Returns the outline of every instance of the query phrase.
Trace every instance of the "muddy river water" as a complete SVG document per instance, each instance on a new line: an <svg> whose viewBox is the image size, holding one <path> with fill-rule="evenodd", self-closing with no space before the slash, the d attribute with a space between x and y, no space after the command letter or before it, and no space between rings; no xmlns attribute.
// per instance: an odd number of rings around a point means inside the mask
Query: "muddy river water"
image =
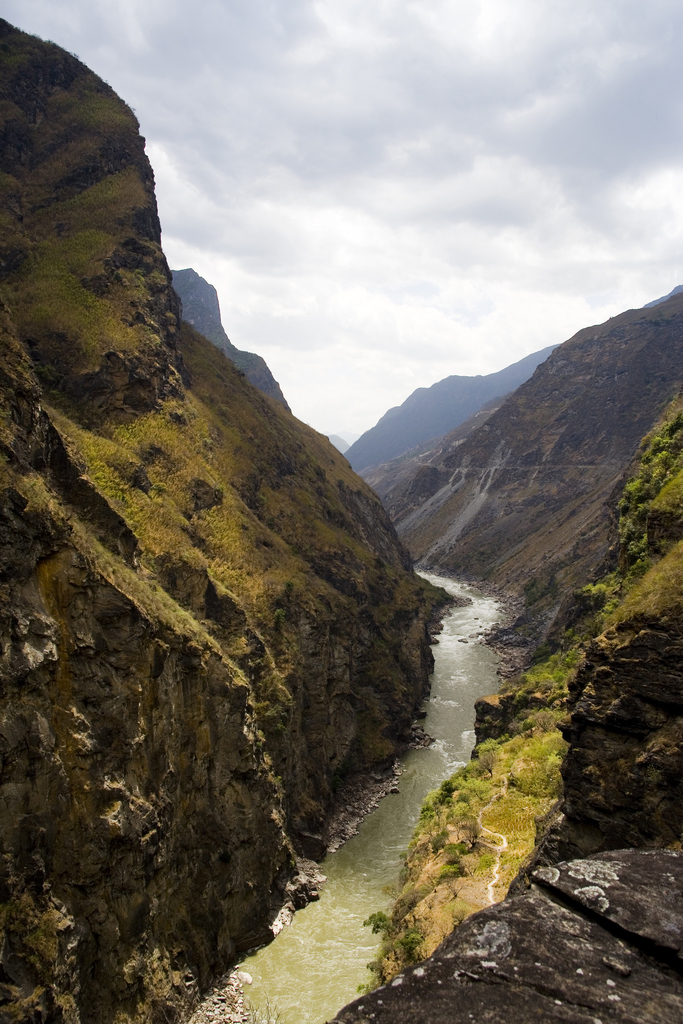
<svg viewBox="0 0 683 1024"><path fill-rule="evenodd" d="M435 741L429 748L409 751L402 760L404 771L398 783L400 792L386 796L361 824L359 832L320 865L327 878L319 900L297 913L293 921L271 944L246 957L241 967L254 978L245 993L251 1006L277 1008L279 1024L323 1024L356 995L358 987L373 980L366 966L377 954L380 939L362 924L372 912L389 909L390 899L385 889L396 882L400 866L399 855L410 841L424 796L468 759L474 742L474 702L478 697L498 690L497 656L478 641L475 635L501 619L501 604L466 584L424 573L428 580L445 588L450 594L471 597L472 604L447 611L438 643L434 648L435 666L430 696L423 706L428 715L422 725Z"/></svg>

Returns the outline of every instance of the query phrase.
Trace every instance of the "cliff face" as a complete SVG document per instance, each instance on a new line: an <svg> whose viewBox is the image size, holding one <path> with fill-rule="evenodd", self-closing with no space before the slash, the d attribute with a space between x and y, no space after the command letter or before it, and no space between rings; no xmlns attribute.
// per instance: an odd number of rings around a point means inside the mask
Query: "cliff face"
<svg viewBox="0 0 683 1024"><path fill-rule="evenodd" d="M471 436L438 453L430 465L440 486L410 511L409 502L393 510L399 533L417 559L443 570L469 574L525 595L530 617L551 621L575 586L583 585L603 565L615 540L615 503L640 440L659 418L664 404L680 390L683 347L683 298L679 294L653 309L628 311L600 326L584 330L558 348Z"/></svg>
<svg viewBox="0 0 683 1024"><path fill-rule="evenodd" d="M0 21L0 92L5 120L1 144L0 327L0 889L3 934L0 974L0 1019L44 1022L171 1021L239 949L265 939L298 853L321 853L319 834L335 789L346 774L390 757L408 740L413 712L424 694L431 662L426 623L443 596L415 577L378 500L329 443L254 389L218 349L180 320L161 243L151 173L134 117L112 91L73 57Z"/></svg>
<svg viewBox="0 0 683 1024"><path fill-rule="evenodd" d="M565 795L560 816L543 841L536 857L540 861L620 847L679 846L683 829L683 674L680 666L683 647L683 547L681 540L683 471L675 472L653 501L644 502L646 541L654 560L614 614L608 629L588 644L582 664L570 686L568 716L562 727L571 747L562 769ZM622 563L628 564L628 548L636 555L643 545L634 544L632 523L625 530L623 521ZM647 472L637 477L631 491L638 494L638 482L649 475L650 457L660 438L656 437L642 457ZM633 511L632 501L624 511Z"/></svg>
<svg viewBox="0 0 683 1024"><path fill-rule="evenodd" d="M413 1024L470 1024L471 1020L495 1024L527 1024L534 1020L594 1024L598 1021L651 1024L677 1024L683 1012L683 984L679 967L683 944L683 854L679 851L621 851L585 860L566 863L534 872L532 891L493 906L470 918L445 940L429 960L405 970L388 985L362 997L340 1011L331 1024Z"/></svg>
<svg viewBox="0 0 683 1024"><path fill-rule="evenodd" d="M183 319L220 348L225 354L247 377L252 384L264 393L275 399L289 409L288 405L278 383L274 378L264 359L257 354L237 349L230 341L223 327L216 289L190 268L172 272L174 288L182 300Z"/></svg>
<svg viewBox="0 0 683 1024"><path fill-rule="evenodd" d="M385 463L362 470L360 474L379 495L392 520L400 521L430 498L448 482L449 474L439 467L442 456L464 441L473 431L486 422L491 415L503 404L508 395L502 395L485 403L471 416L457 427L442 437L434 438Z"/></svg>

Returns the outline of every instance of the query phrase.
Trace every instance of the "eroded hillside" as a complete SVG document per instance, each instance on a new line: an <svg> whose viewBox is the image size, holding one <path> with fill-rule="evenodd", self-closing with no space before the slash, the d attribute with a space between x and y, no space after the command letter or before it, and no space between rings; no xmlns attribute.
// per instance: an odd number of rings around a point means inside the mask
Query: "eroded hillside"
<svg viewBox="0 0 683 1024"><path fill-rule="evenodd" d="M413 712L425 692L431 660L427 622L444 595L415 577L378 500L329 443L251 386L219 350L181 321L161 243L152 174L133 113L74 56L0 23L0 92L4 121L1 149L0 500L1 674L0 729L2 960L0 1011L10 1021L172 1021L238 950L264 940L298 853L321 854L320 833L334 791L347 774L391 757L408 740Z"/></svg>
<svg viewBox="0 0 683 1024"><path fill-rule="evenodd" d="M586 328L561 346L472 434L435 453L435 459L419 468L424 487L403 488L403 499L392 503L393 521L416 559L442 570L490 581L525 598L529 619L551 623L571 594L616 557L616 502L641 439L659 419L666 404L678 393L683 377L683 298L678 295L651 309L628 311L598 327Z"/></svg>

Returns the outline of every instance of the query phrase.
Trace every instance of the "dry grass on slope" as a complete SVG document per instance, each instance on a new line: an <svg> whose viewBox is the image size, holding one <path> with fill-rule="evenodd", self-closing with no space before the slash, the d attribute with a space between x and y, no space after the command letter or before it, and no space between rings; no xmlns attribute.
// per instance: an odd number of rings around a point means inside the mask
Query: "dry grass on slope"
<svg viewBox="0 0 683 1024"><path fill-rule="evenodd" d="M479 755L426 797L405 861L391 915L377 913L368 922L384 935L379 957L371 967L379 984L390 980L406 965L428 957L442 941L465 917L504 897L509 885L536 842L536 820L545 815L561 793L559 766L566 746L555 726L555 717L548 712L538 715L523 734L502 741L488 740L478 747Z"/></svg>

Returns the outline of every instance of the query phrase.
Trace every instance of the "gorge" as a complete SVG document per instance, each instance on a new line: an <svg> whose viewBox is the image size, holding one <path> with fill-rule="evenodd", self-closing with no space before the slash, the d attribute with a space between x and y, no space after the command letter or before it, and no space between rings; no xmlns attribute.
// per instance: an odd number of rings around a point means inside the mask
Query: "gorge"
<svg viewBox="0 0 683 1024"><path fill-rule="evenodd" d="M2 135L0 515L2 608L1 811L3 936L1 1010L7 1020L91 1022L177 1020L238 952L268 938L298 855L317 856L337 780L391 759L406 746L432 663L427 626L447 596L415 576L377 498L326 439L294 419L284 406L257 391L218 349L181 320L180 306L161 247L152 173L134 115L111 90L69 53L0 22Z"/></svg>
<svg viewBox="0 0 683 1024"><path fill-rule="evenodd" d="M469 724L441 747L442 706L432 748L408 754L411 768L379 808L377 821L397 816L388 854L409 846L392 914L374 920L387 939L375 978L386 983L343 1009L316 1003L340 1022L469 1020L676 1021L683 1015L682 802L683 472L683 296L678 292L652 308L628 311L557 346L527 381L463 433L447 435L380 499L327 439L292 416L274 379L239 371L226 344L204 336L183 312L163 250L151 168L133 111L75 56L0 21L0 689L0 1024L165 1024L187 1020L203 993L238 957L272 939L284 904L310 899L313 885L292 886L306 860L322 860L334 804L374 773L384 776L411 743L433 665L431 642L450 600L436 576L466 576L515 599L513 622L488 637L509 668L500 694L468 673L477 702L477 755L469 764ZM534 789L543 805L536 836L526 813L528 860L508 849L491 891L507 900L466 917L455 907L485 856L472 821L502 838L494 816L507 799L521 806ZM386 860L354 917L379 913ZM463 657L494 658L473 636L456 636ZM492 597L481 597L479 621L495 619ZM449 908L449 929L432 927L438 908ZM433 764L416 783L412 763ZM433 574L426 580L413 572L414 559ZM325 897L299 920L325 912Z"/></svg>

